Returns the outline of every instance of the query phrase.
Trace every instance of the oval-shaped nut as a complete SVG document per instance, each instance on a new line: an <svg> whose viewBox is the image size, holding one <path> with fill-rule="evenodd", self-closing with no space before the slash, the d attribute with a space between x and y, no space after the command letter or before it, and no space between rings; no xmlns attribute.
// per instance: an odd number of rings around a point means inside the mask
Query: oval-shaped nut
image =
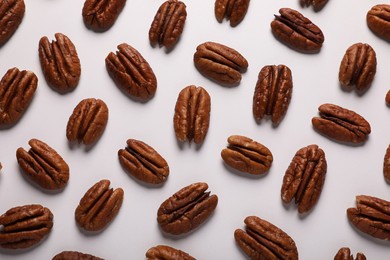
<svg viewBox="0 0 390 260"><path fill-rule="evenodd" d="M93 255L80 252L76 251L62 251L53 257L52 260L103 260L103 258L97 257Z"/></svg>
<svg viewBox="0 0 390 260"><path fill-rule="evenodd" d="M69 179L69 168L67 164L64 160L55 150L45 143L37 139L32 139L28 142L31 147L28 152L21 147L17 149L16 154L17 160L20 167L28 178L41 187L50 190L56 190L64 188Z"/></svg>
<svg viewBox="0 0 390 260"><path fill-rule="evenodd" d="M53 213L47 208L37 204L18 206L10 209L0 216L0 226L3 226L0 230L0 247L10 249L23 249L31 247L41 242L51 231L53 224Z"/></svg>
<svg viewBox="0 0 390 260"><path fill-rule="evenodd" d="M340 248L336 255L335 254L334 260L354 260L353 256L351 253L350 249L347 247L342 247L344 248ZM356 254L356 256L355 260L366 260L366 258L364 254L359 252L359 253Z"/></svg>
<svg viewBox="0 0 390 260"><path fill-rule="evenodd" d="M190 85L181 90L178 96L175 107L175 111L173 120L176 137L181 143L186 141L190 142L194 141L194 143L198 144L203 142L208 131L210 121L211 99L207 91L203 88Z"/></svg>
<svg viewBox="0 0 390 260"><path fill-rule="evenodd" d="M66 135L67 139L71 142L77 141L86 145L90 145L95 143L100 138L103 133L108 121L108 114L109 114L107 105L102 100L93 98L88 98L81 101L75 108L68 121L66 131Z"/></svg>
<svg viewBox="0 0 390 260"><path fill-rule="evenodd" d="M115 218L119 211L121 207L123 200L124 193L121 187L114 190L113 188L109 188L110 184L110 180L101 180L92 186L84 195L81 199L75 211L75 219L79 227L87 231L101 231Z"/></svg>
<svg viewBox="0 0 390 260"><path fill-rule="evenodd" d="M195 260L195 258L191 256L187 253L172 247L165 245L157 245L157 246L150 248L146 253L146 259L149 260L161 260L172 259L183 260Z"/></svg>
<svg viewBox="0 0 390 260"><path fill-rule="evenodd" d="M24 16L25 10L25 5L24 0L8 0L6 1L1 1L0 6L0 32L1 30L0 39L0 47L7 42L18 28L22 21Z"/></svg>
<svg viewBox="0 0 390 260"><path fill-rule="evenodd" d="M152 46L158 44L164 46L168 49L172 49L179 39L183 31L187 15L186 9L186 5L182 2L178 0L167 0L160 6L155 16L150 28L149 33L149 40Z"/></svg>
<svg viewBox="0 0 390 260"><path fill-rule="evenodd" d="M339 81L342 86L346 87L350 87L355 86L358 91L365 91L370 87L376 73L377 62L376 58L376 54L374 50L370 45L363 43L356 43L349 47L344 55L340 65L339 72Z"/></svg>
<svg viewBox="0 0 390 260"><path fill-rule="evenodd" d="M249 216L245 218L244 223L246 224L245 231L237 228L234 233L234 237L236 242L246 255L253 259L281 259L298 260L298 251L294 240L286 233L278 227L267 221L256 216Z"/></svg>
<svg viewBox="0 0 390 260"><path fill-rule="evenodd" d="M123 9L126 3L126 0L86 0L83 7L82 11L82 15L84 23L86 27L94 31L101 32L105 31L112 27L116 21L119 15Z"/></svg>
<svg viewBox="0 0 390 260"><path fill-rule="evenodd" d="M286 65L269 65L263 67L259 73L253 97L253 104L252 108L254 117L257 122L261 121L265 115L271 116L272 123L277 126L286 114L292 96L293 84L291 71Z"/></svg>
<svg viewBox="0 0 390 260"><path fill-rule="evenodd" d="M222 22L224 18L230 20L230 26L234 27L238 25L244 18L247 12L249 6L250 0L215 0L215 5L214 10L215 16L218 22Z"/></svg>
<svg viewBox="0 0 390 260"><path fill-rule="evenodd" d="M390 202L382 199L371 196L363 195L357 195L356 198L356 208L347 208L347 215L348 219L352 225L362 232L367 234L373 237L384 240L390 240Z"/></svg>
<svg viewBox="0 0 390 260"><path fill-rule="evenodd" d="M272 164L273 158L271 151L267 147L262 144L255 141L247 137L238 135L232 135L227 140L229 145L221 151L221 156L225 163L231 167L239 171L257 175L266 173L270 168Z"/></svg>
<svg viewBox="0 0 390 260"><path fill-rule="evenodd" d="M137 50L131 46L125 43L118 45L118 50L115 55L112 51L109 53L105 60L107 71L115 83L123 92L131 97L138 99L142 101L146 101L153 97L157 88L157 79L152 69L149 64Z"/></svg>
<svg viewBox="0 0 390 260"><path fill-rule="evenodd" d="M385 101L387 106L390 106L390 90L388 90L387 94L386 92Z"/></svg>
<svg viewBox="0 0 390 260"><path fill-rule="evenodd" d="M366 141L371 131L370 124L360 115L355 112L339 106L332 104L322 104L318 109L321 117L312 117L312 123L313 127L320 133L330 138L340 142L351 143L362 143Z"/></svg>
<svg viewBox="0 0 390 260"><path fill-rule="evenodd" d="M238 84L241 80L241 73L245 72L248 66L247 60L237 51L227 46L218 43L212 42L206 42L197 46L196 51L194 55L194 62L195 66L201 74L211 79L220 84L225 85L234 85Z"/></svg>
<svg viewBox="0 0 390 260"><path fill-rule="evenodd" d="M386 150L384 158L383 167L383 171L384 177L387 182L390 182L390 144Z"/></svg>
<svg viewBox="0 0 390 260"><path fill-rule="evenodd" d="M42 70L47 83L50 86L57 91L63 93L73 90L77 85L79 81L81 73L81 67L79 58L75 47L72 41L65 35L61 33L55 33L55 39L50 43L48 38L45 36L40 39L39 44L39 57Z"/></svg>
<svg viewBox="0 0 390 260"><path fill-rule="evenodd" d="M314 11L319 11L325 6L328 1L329 0L299 0L302 7L306 7L313 6Z"/></svg>
<svg viewBox="0 0 390 260"><path fill-rule="evenodd" d="M372 32L379 37L382 38L387 41L390 41L390 4L379 4L375 5L368 11L366 15L366 19L367 25Z"/></svg>
<svg viewBox="0 0 390 260"><path fill-rule="evenodd" d="M215 194L210 196L210 192L206 192L208 185L207 183L200 182L191 184L181 189L163 202L158 209L157 214L157 221L161 229L165 232L174 235L178 235L187 233L195 229L208 219L214 211L218 203L218 198Z"/></svg>
<svg viewBox="0 0 390 260"><path fill-rule="evenodd" d="M302 52L312 53L319 52L325 39L323 34L320 28L316 25L311 22L308 18L304 16L299 12L295 10L288 8L281 8L279 11L280 15L275 15L275 19L271 23L271 28L274 35L278 40L295 50Z"/></svg>
<svg viewBox="0 0 390 260"><path fill-rule="evenodd" d="M127 148L118 150L118 155L120 163L126 171L137 179L144 182L151 184L160 184L165 182L169 174L169 168L168 164L164 158L155 150L147 144L141 141L133 139L127 139Z"/></svg>
<svg viewBox="0 0 390 260"><path fill-rule="evenodd" d="M324 184L327 168L327 164L324 151L316 145L310 145L300 149L297 151L284 175L281 191L281 198L284 203L290 203L294 197L295 199L295 204L298 204L298 212L302 214L311 210L318 200Z"/></svg>
<svg viewBox="0 0 390 260"><path fill-rule="evenodd" d="M0 82L0 128L13 126L21 117L27 109L34 95L37 88L38 83L38 79L33 72L24 70L21 71L15 67L8 70L2 78Z"/></svg>

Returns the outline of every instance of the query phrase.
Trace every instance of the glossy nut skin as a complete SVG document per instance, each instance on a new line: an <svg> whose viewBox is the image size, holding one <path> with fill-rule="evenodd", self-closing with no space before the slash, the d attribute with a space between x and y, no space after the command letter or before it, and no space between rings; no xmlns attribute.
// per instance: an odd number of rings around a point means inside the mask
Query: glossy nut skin
<svg viewBox="0 0 390 260"><path fill-rule="evenodd" d="M146 253L146 259L149 260L164 260L168 259L177 260L195 260L195 258L191 256L187 253L183 251L177 249L166 245L157 245L157 246L150 248Z"/></svg>
<svg viewBox="0 0 390 260"><path fill-rule="evenodd" d="M33 72L24 70L21 71L15 67L8 70L2 78L0 82L0 128L5 128L10 127L17 123L27 109L32 100L38 85L38 78Z"/></svg>
<svg viewBox="0 0 390 260"><path fill-rule="evenodd" d="M241 23L242 20L244 19L247 12L249 6L250 0L215 0L215 4L214 9L215 16L218 22L222 22L224 18L230 20L230 26L234 27Z"/></svg>
<svg viewBox="0 0 390 260"><path fill-rule="evenodd" d="M10 209L0 216L0 225L2 228L0 231L0 247L8 249L26 249L38 244L50 233L53 225L53 214L49 209L38 204L33 204L29 205L19 206Z"/></svg>
<svg viewBox="0 0 390 260"><path fill-rule="evenodd" d="M306 7L313 6L314 11L319 11L325 6L328 1L329 0L299 0L300 4L302 7Z"/></svg>
<svg viewBox="0 0 390 260"><path fill-rule="evenodd" d="M347 247L343 247L341 248L340 248L336 255L335 254L334 260L366 260L366 258L364 254L362 253L357 253L355 259L351 253L350 249Z"/></svg>
<svg viewBox="0 0 390 260"><path fill-rule="evenodd" d="M58 190L64 188L69 179L69 166L59 154L55 150L45 143L37 139L31 139L28 144L32 147L26 152L22 147L18 148L16 152L17 161L24 174L31 180L44 189L51 190Z"/></svg>
<svg viewBox="0 0 390 260"><path fill-rule="evenodd" d="M366 17L366 22L368 27L374 34L383 39L387 41L390 41L390 4L378 4L376 5L375 5L367 12Z"/></svg>
<svg viewBox="0 0 390 260"><path fill-rule="evenodd" d="M97 257L93 255L80 252L76 251L62 251L54 256L52 259L53 260L103 260L103 258Z"/></svg>
<svg viewBox="0 0 390 260"><path fill-rule="evenodd" d="M0 6L0 32L1 30L0 39L0 46L4 45L12 36L18 28L22 21L25 13L25 5L24 0L9 0L5 1L1 1Z"/></svg>
<svg viewBox="0 0 390 260"><path fill-rule="evenodd" d="M390 145L389 145L386 150L384 157L383 167L383 171L384 179L388 182L390 182Z"/></svg>

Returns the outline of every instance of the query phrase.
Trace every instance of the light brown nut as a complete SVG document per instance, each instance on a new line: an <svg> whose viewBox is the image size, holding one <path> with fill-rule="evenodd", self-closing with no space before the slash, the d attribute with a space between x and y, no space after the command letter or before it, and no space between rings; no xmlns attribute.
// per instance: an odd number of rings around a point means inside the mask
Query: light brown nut
<svg viewBox="0 0 390 260"><path fill-rule="evenodd" d="M24 0L8 0L6 1L1 1L0 4L0 47L8 41L18 28L22 21L24 16L25 10L25 5Z"/></svg>
<svg viewBox="0 0 390 260"><path fill-rule="evenodd" d="M118 155L120 163L126 171L137 179L144 182L151 184L159 184L163 183L167 180L169 173L169 168L168 164L164 158L155 150L147 144L141 141L133 139L127 139L127 148L118 150Z"/></svg>
<svg viewBox="0 0 390 260"><path fill-rule="evenodd" d="M41 187L50 190L58 190L64 188L69 179L69 166L59 154L55 150L45 143L37 139L32 139L28 142L31 147L28 152L21 147L17 149L16 154L17 160L20 167L28 178Z"/></svg>
<svg viewBox="0 0 390 260"><path fill-rule="evenodd" d="M381 38L387 41L390 41L390 4L376 4L378 5L374 5L367 13L366 16L366 20L368 28L376 35Z"/></svg>
<svg viewBox="0 0 390 260"><path fill-rule="evenodd" d="M304 147L297 151L284 175L281 191L281 198L284 203L290 203L294 197L295 198L295 202L298 206L298 212L302 214L307 212L313 208L319 198L324 184L327 168L327 164L324 151L316 145L308 145L310 146Z"/></svg>
<svg viewBox="0 0 390 260"><path fill-rule="evenodd" d="M342 247L344 248L340 248L336 255L335 254L334 260L354 260L353 256L351 253L350 249L347 247ZM356 256L355 260L366 260L366 258L364 254L362 253L357 253Z"/></svg>
<svg viewBox="0 0 390 260"><path fill-rule="evenodd" d="M245 254L251 259L273 259L298 260L298 251L294 240L286 233L278 227L267 221L256 216L247 216L244 221L246 225L245 230L237 229L235 230L234 235L235 241Z"/></svg>
<svg viewBox="0 0 390 260"><path fill-rule="evenodd" d="M103 260L103 258L97 257L93 255L75 251L62 251L53 257L52 260Z"/></svg>
<svg viewBox="0 0 390 260"><path fill-rule="evenodd" d="M24 70L21 71L15 67L8 70L2 78L0 82L0 128L10 127L17 123L27 109L34 95L37 88L38 83L38 79L33 72Z"/></svg>
<svg viewBox="0 0 390 260"><path fill-rule="evenodd" d="M81 199L75 211L75 220L79 227L87 231L100 231L107 227L108 224L111 223L118 213L121 207L123 200L124 193L121 187L114 190L113 188L109 188L110 184L110 180L101 180L92 186L84 195Z"/></svg>
<svg viewBox="0 0 390 260"><path fill-rule="evenodd" d="M247 12L249 6L250 0L215 0L215 5L214 10L215 16L218 22L222 22L224 18L230 20L230 26L234 27L238 25L244 18Z"/></svg>
<svg viewBox="0 0 390 260"><path fill-rule="evenodd" d="M88 98L81 101L75 108L68 121L66 131L66 135L67 139L71 142L77 141L86 145L90 145L95 143L100 138L103 133L108 121L108 114L109 114L107 105L102 100L93 98Z"/></svg>
<svg viewBox="0 0 390 260"><path fill-rule="evenodd" d="M313 6L314 11L320 11L325 6L328 1L329 0L299 0L300 4L302 7L306 7Z"/></svg>
<svg viewBox="0 0 390 260"><path fill-rule="evenodd" d="M267 172L270 168L272 164L273 158L271 151L267 147L262 144L255 141L247 137L238 135L232 135L227 140L229 144L226 148L221 151L221 156L225 163L231 167L239 171L257 175L263 174Z"/></svg>
<svg viewBox="0 0 390 260"><path fill-rule="evenodd" d="M383 171L384 177L387 182L390 182L390 144L386 150L384 158L383 167Z"/></svg>
<svg viewBox="0 0 390 260"><path fill-rule="evenodd" d="M0 230L0 247L10 249L23 249L31 247L41 242L51 231L53 224L53 215L49 209L37 204L18 206L10 209L0 216L0 226L3 226Z"/></svg>
<svg viewBox="0 0 390 260"><path fill-rule="evenodd" d="M149 64L137 50L131 46L125 43L118 45L118 50L115 55L112 51L109 53L105 60L107 71L117 86L126 94L133 98L138 99L141 101L147 101L154 96L157 88L157 79L152 69Z"/></svg>
<svg viewBox="0 0 390 260"><path fill-rule="evenodd" d="M50 43L48 38L45 36L40 39L39 44L39 58L44 76L48 85L60 93L64 93L75 89L79 81L81 73L81 67L79 58L75 47L72 41L65 35L61 33L55 33L55 39Z"/></svg>
<svg viewBox="0 0 390 260"><path fill-rule="evenodd" d="M203 88L190 85L181 90L178 96L175 107L175 111L173 120L176 137L181 143L187 141L191 143L193 141L197 144L202 143L204 140L208 131L210 121L211 99L207 91Z"/></svg>
<svg viewBox="0 0 390 260"><path fill-rule="evenodd" d="M247 70L248 64L247 60L237 51L227 46L218 43L212 42L205 42L205 43L198 45L196 51L194 55L194 62L195 66L202 75L209 78L222 85L235 85L240 83L242 77L241 74Z"/></svg>
<svg viewBox="0 0 390 260"><path fill-rule="evenodd" d="M165 245L157 245L157 246L150 248L146 253L146 259L149 260L169 260L167 259L176 260L195 260L195 258L191 256L187 253L172 247Z"/></svg>

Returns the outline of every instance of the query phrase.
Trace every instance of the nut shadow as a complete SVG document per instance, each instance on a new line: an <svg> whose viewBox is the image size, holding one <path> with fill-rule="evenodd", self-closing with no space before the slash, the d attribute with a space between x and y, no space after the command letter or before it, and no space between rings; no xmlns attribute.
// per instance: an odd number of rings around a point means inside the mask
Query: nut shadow
<svg viewBox="0 0 390 260"><path fill-rule="evenodd" d="M233 168L228 165L222 160L222 162L221 162L225 169L230 173L244 178L253 179L261 179L267 176L269 171L266 172L262 174L259 174L257 175L244 172L242 172Z"/></svg>
<svg viewBox="0 0 390 260"><path fill-rule="evenodd" d="M204 141L201 143L195 144L197 143L191 142L182 142L178 140L177 139L176 137L176 142L178 147L179 147L180 150L184 150L186 146L189 150L192 146L195 146L195 150L198 151L200 150L203 145Z"/></svg>
<svg viewBox="0 0 390 260"><path fill-rule="evenodd" d="M95 140L97 141L93 143L88 145L85 145L80 142L76 141L68 141L68 147L70 150L74 150L79 148L82 147L86 153L89 153L95 146L98 142L100 140ZM103 133L102 134L103 136Z"/></svg>

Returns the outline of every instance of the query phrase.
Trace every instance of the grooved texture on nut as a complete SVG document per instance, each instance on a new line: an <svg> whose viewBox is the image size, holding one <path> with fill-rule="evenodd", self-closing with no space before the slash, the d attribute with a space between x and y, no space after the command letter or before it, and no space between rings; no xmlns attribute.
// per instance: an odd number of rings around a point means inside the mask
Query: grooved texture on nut
<svg viewBox="0 0 390 260"><path fill-rule="evenodd" d="M7 0L5 1L1 1L0 4L0 46L6 43L12 36L18 28L22 21L25 13L25 5L24 0Z"/></svg>

